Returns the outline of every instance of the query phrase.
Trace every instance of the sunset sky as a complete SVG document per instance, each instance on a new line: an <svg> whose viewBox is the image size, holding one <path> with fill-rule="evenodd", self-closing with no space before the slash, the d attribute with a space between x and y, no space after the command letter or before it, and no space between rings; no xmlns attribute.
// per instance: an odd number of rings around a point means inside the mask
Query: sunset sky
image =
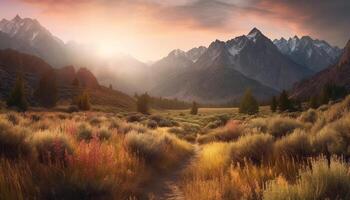
<svg viewBox="0 0 350 200"><path fill-rule="evenodd" d="M272 39L297 35L309 35L313 37L326 40L335 45L343 47L350 38L350 0L344 0L210 0L0 0L0 18L12 19L17 13L22 17L35 18L55 35L66 42L72 40L80 43L96 45L104 53L120 52L127 53L143 61L156 60L166 55L172 50L177 48L187 50L193 47L203 45L208 46L214 39L227 40L246 33L255 26Z"/></svg>

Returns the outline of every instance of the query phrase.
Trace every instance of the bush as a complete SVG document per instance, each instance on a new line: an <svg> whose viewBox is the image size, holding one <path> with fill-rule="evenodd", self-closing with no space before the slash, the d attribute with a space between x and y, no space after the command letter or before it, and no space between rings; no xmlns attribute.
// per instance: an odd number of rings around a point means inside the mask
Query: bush
<svg viewBox="0 0 350 200"><path fill-rule="evenodd" d="M257 132L261 132L266 133L268 129L268 119L264 118L255 118L251 120L250 120L247 126L247 128L254 129L256 129Z"/></svg>
<svg viewBox="0 0 350 200"><path fill-rule="evenodd" d="M152 129L156 129L158 125L156 121L152 120L149 120L147 123L147 127Z"/></svg>
<svg viewBox="0 0 350 200"><path fill-rule="evenodd" d="M317 114L316 110L312 109L309 109L308 111L302 113L300 117L299 118L299 119L301 122L314 123L316 122L318 118L318 114Z"/></svg>
<svg viewBox="0 0 350 200"><path fill-rule="evenodd" d="M297 128L294 132L289 135L283 137L277 141L274 145L274 150L276 157L281 158L287 156L287 157L291 157L299 159L300 158L304 158L311 155L312 150L311 146L310 141L307 134L303 131Z"/></svg>
<svg viewBox="0 0 350 200"><path fill-rule="evenodd" d="M78 106L74 105L70 105L67 109L67 112L70 113L78 112L79 110Z"/></svg>
<svg viewBox="0 0 350 200"><path fill-rule="evenodd" d="M275 117L275 118L270 119L268 126L268 132L274 136L277 137L281 137L290 133L295 129L299 128L303 128L303 124L302 123L290 118Z"/></svg>
<svg viewBox="0 0 350 200"><path fill-rule="evenodd" d="M69 141L65 136L60 133L49 131L43 131L41 132L35 133L33 138L32 139L33 146L34 146L37 153L38 158L40 162L48 164L51 163L55 163L66 164L67 160L66 159L68 155L72 154L73 150L72 146Z"/></svg>
<svg viewBox="0 0 350 200"><path fill-rule="evenodd" d="M77 135L77 139L80 141L82 140L86 141L90 141L93 137L93 133L92 132L91 127L86 124L81 124L78 129Z"/></svg>
<svg viewBox="0 0 350 200"><path fill-rule="evenodd" d="M134 114L127 116L126 120L128 121L126 122L140 122L144 120L144 119L143 115L137 114Z"/></svg>
<svg viewBox="0 0 350 200"><path fill-rule="evenodd" d="M102 129L98 132L98 137L100 141L110 140L108 139L110 139L112 135L111 131L108 130L104 128Z"/></svg>
<svg viewBox="0 0 350 200"><path fill-rule="evenodd" d="M198 142L201 144L206 143L217 141L230 141L238 139L243 133L243 131L239 124L239 122L235 121L230 121L224 127L216 129L205 135L203 135L198 138Z"/></svg>
<svg viewBox="0 0 350 200"><path fill-rule="evenodd" d="M346 163L338 159L333 158L328 166L327 159L322 158L312 161L311 167L300 171L299 177L295 184L288 183L287 181L280 177L279 178L268 183L267 189L263 192L263 200L283 200L287 199L300 200L308 200L315 199L313 200L336 199L350 199L350 174L348 173L349 169Z"/></svg>
<svg viewBox="0 0 350 200"><path fill-rule="evenodd" d="M265 160L267 161L268 159L272 154L273 138L271 135L265 134L253 134L249 135L246 135L239 138L236 142L232 143L231 151L232 159L235 163L236 162L244 163L245 159L253 162L258 164Z"/></svg>
<svg viewBox="0 0 350 200"><path fill-rule="evenodd" d="M350 150L350 145L348 141L350 140L350 118L349 118L334 122L322 128L313 138L312 143L313 147L317 153L322 153L328 155L328 156L333 154L342 155L349 157L350 155L349 148Z"/></svg>
<svg viewBox="0 0 350 200"><path fill-rule="evenodd" d="M341 118L350 112L350 97L349 95L346 99L341 102L337 104L332 106L327 112L326 117L327 121L330 122L337 120Z"/></svg>
<svg viewBox="0 0 350 200"><path fill-rule="evenodd" d="M13 159L18 158L22 156L26 156L30 154L30 146L26 140L26 132L22 129L18 127L11 125L4 120L0 119L0 155L10 159Z"/></svg>
<svg viewBox="0 0 350 200"><path fill-rule="evenodd" d="M126 143L128 147L132 152L136 153L147 162L153 165L158 168L166 169L172 166L185 156L189 154L192 150L192 146L188 143L179 139L175 136L162 132L156 132L141 134L135 132L131 132L126 135Z"/></svg>

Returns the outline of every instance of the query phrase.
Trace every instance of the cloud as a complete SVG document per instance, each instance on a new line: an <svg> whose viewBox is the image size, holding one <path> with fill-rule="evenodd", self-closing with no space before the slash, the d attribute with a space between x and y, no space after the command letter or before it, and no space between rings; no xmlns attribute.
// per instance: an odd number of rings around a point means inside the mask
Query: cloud
<svg viewBox="0 0 350 200"><path fill-rule="evenodd" d="M315 37L328 40L341 46L350 38L350 28L349 24L350 18L350 0L320 0L316 1L310 0L59 0L21 0L27 3L41 7L47 13L76 15L77 13L84 12L93 13L94 9L99 11L108 13L117 18L134 22L138 20L149 23L159 28L171 30L180 28L219 32L233 32L238 29L248 29L252 26L264 26L274 30L292 30L289 32L310 34Z"/></svg>

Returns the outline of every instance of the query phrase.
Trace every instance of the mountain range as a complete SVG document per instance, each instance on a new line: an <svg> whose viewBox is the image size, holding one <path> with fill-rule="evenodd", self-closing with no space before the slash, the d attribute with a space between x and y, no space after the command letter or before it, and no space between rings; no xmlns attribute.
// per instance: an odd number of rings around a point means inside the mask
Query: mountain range
<svg viewBox="0 0 350 200"><path fill-rule="evenodd" d="M295 62L303 66L305 66L314 71L318 72L326 68L331 65L335 64L339 58L342 52L342 50L336 46L332 46L326 42L322 40L314 39L308 36L304 36L300 38L296 36L287 40L283 38L279 40L273 40L274 44L278 47L281 52L286 55L290 58Z"/></svg>
<svg viewBox="0 0 350 200"><path fill-rule="evenodd" d="M186 51L178 49L172 51L165 57L148 65L128 55L115 56L110 59L103 59L97 56L93 48L72 42L65 43L52 34L35 19L22 18L18 15L11 20L4 19L0 21L0 49L13 49L28 54L38 56L54 68L59 69L66 65L84 66L92 72L101 84L107 86L111 84L113 88L131 94L148 91L152 95L211 103L224 103L230 101L237 101L247 88L251 89L258 99L265 100L285 89L290 89L296 83L313 75L337 62L343 50L333 46L322 40L313 39L307 35L300 38L296 36L287 40L283 38L272 41L256 28L252 29L247 35L239 36L225 42L217 40L212 42L208 47L196 47Z"/></svg>
<svg viewBox="0 0 350 200"><path fill-rule="evenodd" d="M337 63L325 69L306 80L303 81L295 85L291 91L291 97L306 100L315 95L319 95L326 84L332 84L340 86L344 86L350 92L350 40L349 40L343 51L343 52L339 59Z"/></svg>

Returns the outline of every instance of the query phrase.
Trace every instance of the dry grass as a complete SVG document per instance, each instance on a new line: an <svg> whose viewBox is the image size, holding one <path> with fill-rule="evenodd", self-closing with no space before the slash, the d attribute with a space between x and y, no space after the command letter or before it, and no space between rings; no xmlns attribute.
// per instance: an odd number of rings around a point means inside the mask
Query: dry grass
<svg viewBox="0 0 350 200"><path fill-rule="evenodd" d="M239 137L243 135L243 129L239 123L240 122L236 121L232 120L233 121L230 121L223 127L215 129L204 135L202 135L199 137L198 138L198 142L201 144L208 143L216 141L230 141L238 139Z"/></svg>

